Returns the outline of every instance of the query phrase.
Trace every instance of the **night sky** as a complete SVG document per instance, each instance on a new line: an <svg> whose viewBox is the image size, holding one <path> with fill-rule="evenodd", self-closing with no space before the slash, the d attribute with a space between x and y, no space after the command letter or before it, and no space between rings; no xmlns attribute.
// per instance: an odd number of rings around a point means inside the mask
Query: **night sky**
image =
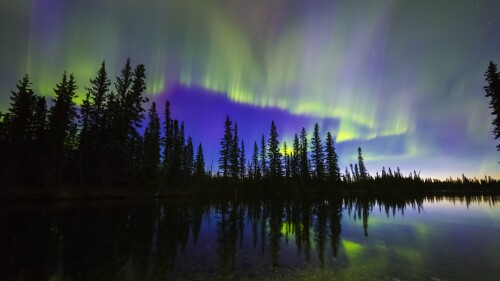
<svg viewBox="0 0 500 281"><path fill-rule="evenodd" d="M162 110L165 99L171 100L173 117L186 122L186 129L196 144L201 141L205 147L207 165L216 168L225 115L237 122L249 156L255 139L259 142L262 132L268 137L271 120L275 120L281 140L290 144L294 134L304 127L311 133L314 122L319 122L323 136L330 130L335 137L342 172L348 163L356 162L356 147L362 146L368 171L373 174L383 166L400 167L405 174L416 169L423 177L476 176L489 175L500 178L500 154L496 152L487 100L484 96L484 73L490 60L500 63L500 1L406 1L224 0L31 0L1 0L0 8L0 111L8 109L10 92L25 72L31 76L36 94L51 96L64 70L76 74L80 98L103 60L107 62L109 76L114 79L129 56L134 64L144 63L147 71L147 94Z"/></svg>

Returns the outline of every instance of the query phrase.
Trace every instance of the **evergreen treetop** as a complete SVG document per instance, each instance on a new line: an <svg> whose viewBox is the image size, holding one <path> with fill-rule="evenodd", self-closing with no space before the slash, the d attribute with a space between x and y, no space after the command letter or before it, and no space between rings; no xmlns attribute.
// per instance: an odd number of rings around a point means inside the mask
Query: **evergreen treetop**
<svg viewBox="0 0 500 281"><path fill-rule="evenodd" d="M224 134L220 142L220 146L221 148L219 154L220 155L219 160L219 171L222 171L222 177L226 179L229 175L230 169L230 159L232 151L233 141L234 143L233 136L233 132L232 123L228 114L224 123Z"/></svg>
<svg viewBox="0 0 500 281"><path fill-rule="evenodd" d="M497 140L500 139L500 74L498 70L497 65L491 61L484 75L485 79L488 84L484 87L485 93L485 97L490 98L489 105L491 111L491 115L494 116L492 121L494 138ZM497 151L500 151L500 143L497 146Z"/></svg>
<svg viewBox="0 0 500 281"><path fill-rule="evenodd" d="M270 135L268 141L268 149L267 153L269 161L269 174L270 178L274 179L282 177L282 167L281 156L282 156L280 151L279 144L277 129L273 120L271 123Z"/></svg>

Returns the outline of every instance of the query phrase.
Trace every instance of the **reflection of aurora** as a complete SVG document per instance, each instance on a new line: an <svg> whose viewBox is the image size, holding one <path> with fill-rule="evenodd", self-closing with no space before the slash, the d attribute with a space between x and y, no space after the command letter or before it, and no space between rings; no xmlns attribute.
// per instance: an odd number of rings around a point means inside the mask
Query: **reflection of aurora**
<svg viewBox="0 0 500 281"><path fill-rule="evenodd" d="M112 0L74 1L54 0L34 1L22 0L2 3L1 16L3 22L0 41L12 43L0 46L1 61L0 110L4 111L9 103L8 95L18 79L26 72L31 75L37 93L50 96L64 69L75 74L80 85L79 96L83 97L84 88L95 73L101 61L106 60L111 78L117 74L127 56L131 56L134 63L144 63L147 69L148 93L157 97L173 94L168 89L175 84L199 87L212 95L223 95L235 103L255 106L263 112L268 109L281 109L292 116L300 116L319 121L324 132L333 131L337 141L365 148L369 170L380 170L382 166L401 166L404 171L423 170L423 175L442 177L464 173L471 176L498 175L497 163L488 120L487 101L482 98L482 74L489 60L498 60L498 36L492 36L499 28L500 21L494 20L499 3L495 1L454 5L432 1L369 3L362 1L302 1L291 3L285 0L233 1L161 0L142 2L137 7L137 1L121 1L119 6ZM270 119L244 130L255 131L246 142L258 140L262 132L267 132ZM188 124L193 121L185 106L177 117ZM355 151L348 150L344 155L346 164L354 159ZM286 130L279 133L290 140L295 132ZM212 111L225 111L224 107L215 105ZM311 130L312 124L301 120L306 128ZM205 142L208 136L200 136L200 141Z"/></svg>
<svg viewBox="0 0 500 281"><path fill-rule="evenodd" d="M15 280L22 275L33 274L44 279L72 279L75 275L87 280L97 275L108 280L123 279L139 280L192 279L264 279L283 278L293 280L379 280L390 277L406 280L428 280L431 275L450 280L471 280L476 269L494 278L499 247L495 236L499 229L498 197L422 198L402 199L395 197L374 198L362 196L314 200L217 201L213 202L187 199L150 201L85 201L53 206L33 205L29 208L10 208L8 212L0 212L4 216L21 219L25 224L5 228L3 236L7 244L16 241L17 251L10 257L8 271L4 272L4 278ZM36 229L37 236L23 235L27 225ZM461 264L467 264L468 272L462 270ZM480 260L480 265L474 264L475 259ZM33 264L27 272L25 266ZM30 258L37 260L30 264Z"/></svg>
<svg viewBox="0 0 500 281"><path fill-rule="evenodd" d="M352 267L345 272L341 271L337 265L333 264L333 271L317 271L311 268L306 278L302 272L289 280L309 280L313 274L313 280L325 278L336 278L340 280L346 276L357 279L385 277L389 274L398 274L397 270L390 272L396 266L402 268L406 267L417 272L426 267L428 262L432 260L433 250L431 241L432 237L438 238L452 229L443 231L443 224L439 220L439 215L435 214L437 218L426 218L420 219L420 212L425 210L424 205L444 203L447 211L451 211L452 206L462 205L468 209L473 207L481 209L481 218L490 213L498 214L498 210L493 208L499 199L490 197L434 197L406 200L395 198L382 198L376 199L364 197L345 199L341 201L315 201L307 203L283 203L282 207L272 207L284 210L280 215L282 220L280 231L282 238L287 246L280 246L285 249L294 243L298 253L306 259L308 263L320 263L322 268L325 262L331 259L344 261ZM262 226L269 232L268 239L275 237L271 228L273 218L269 214L256 216L269 222ZM374 238L368 239L368 224L372 232L376 233ZM342 228L348 228L349 233L342 235ZM271 256L279 257L281 255L271 253ZM440 207L431 205L431 209ZM490 225L498 222L489 221ZM278 241L273 244L279 244L284 242ZM329 255L326 244L331 251ZM280 264L275 260L272 264ZM404 219L405 213L409 218ZM352 231L359 234L354 236ZM272 246L268 250L274 251ZM272 241L267 242L272 245ZM465 214L464 218L469 216Z"/></svg>

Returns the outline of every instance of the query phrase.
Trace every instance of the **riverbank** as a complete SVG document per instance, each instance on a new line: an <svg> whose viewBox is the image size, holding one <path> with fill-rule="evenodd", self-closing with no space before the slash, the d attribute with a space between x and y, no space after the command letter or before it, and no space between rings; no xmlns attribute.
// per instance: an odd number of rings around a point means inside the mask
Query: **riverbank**
<svg viewBox="0 0 500 281"><path fill-rule="evenodd" d="M401 187L379 188L356 186L343 186L334 188L314 187L307 187L295 188L280 186L272 188L268 187L236 186L225 185L227 186L186 186L174 188L161 188L148 186L104 187L77 187L73 186L56 188L46 188L27 186L0 188L0 200L71 200L94 199L121 199L144 198L177 198L182 197L191 198L266 198L299 198L305 196L323 196L327 197L334 196L357 196L361 195L374 196L390 195L395 196L433 195L440 196L478 196L482 195L489 196L500 196L500 187L490 186L483 188L471 188L451 186L447 188Z"/></svg>

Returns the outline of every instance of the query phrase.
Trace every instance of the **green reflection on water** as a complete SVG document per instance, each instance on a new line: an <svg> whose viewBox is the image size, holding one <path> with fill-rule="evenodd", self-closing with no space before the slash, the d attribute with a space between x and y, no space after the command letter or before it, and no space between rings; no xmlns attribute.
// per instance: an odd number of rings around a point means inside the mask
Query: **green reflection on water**
<svg viewBox="0 0 500 281"><path fill-rule="evenodd" d="M361 244L351 241L344 239L343 238L342 242L345 252L349 259L357 257L362 251L363 250L363 246Z"/></svg>

